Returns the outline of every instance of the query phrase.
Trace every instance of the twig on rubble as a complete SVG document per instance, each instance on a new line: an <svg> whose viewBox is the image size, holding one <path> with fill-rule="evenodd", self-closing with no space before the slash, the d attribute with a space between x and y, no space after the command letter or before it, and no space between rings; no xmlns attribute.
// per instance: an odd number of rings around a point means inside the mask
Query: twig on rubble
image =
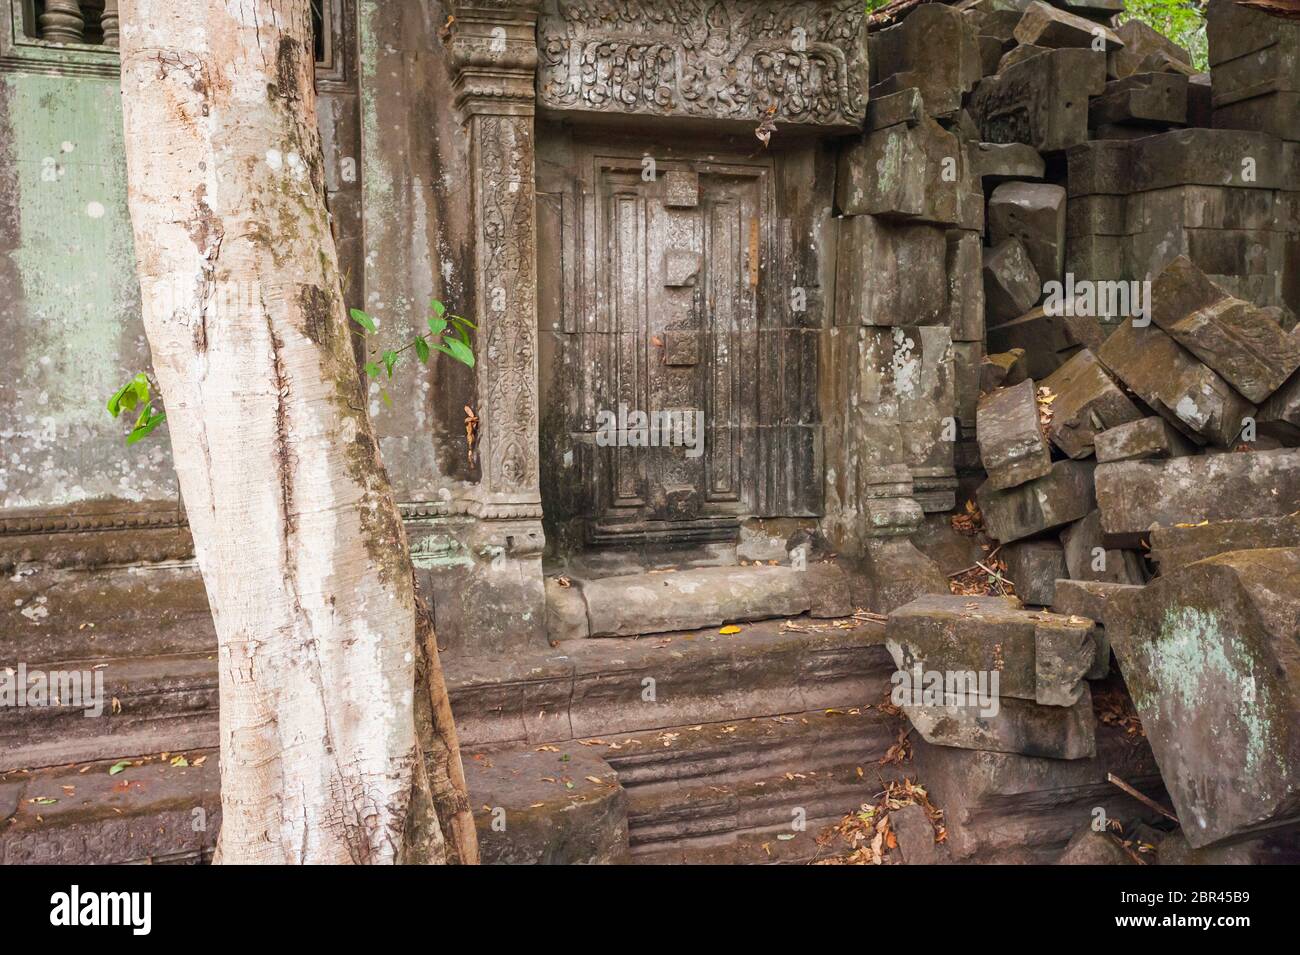
<svg viewBox="0 0 1300 955"><path fill-rule="evenodd" d="M975 564L954 573L948 575L949 580L955 578L977 569L989 570L983 564L977 561ZM1003 544L999 544L984 558L990 562L1002 548Z"/></svg>
<svg viewBox="0 0 1300 955"><path fill-rule="evenodd" d="M1107 773L1107 780L1138 801L1169 819L1181 825L1178 817L1112 773Z"/></svg>

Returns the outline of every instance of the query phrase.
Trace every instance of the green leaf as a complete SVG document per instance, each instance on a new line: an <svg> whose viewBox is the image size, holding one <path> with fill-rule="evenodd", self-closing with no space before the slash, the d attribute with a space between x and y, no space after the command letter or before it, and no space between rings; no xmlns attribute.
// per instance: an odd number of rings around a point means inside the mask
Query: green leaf
<svg viewBox="0 0 1300 955"><path fill-rule="evenodd" d="M434 299L431 302L431 307L437 317L441 318L446 312L446 307L440 300Z"/></svg>
<svg viewBox="0 0 1300 955"><path fill-rule="evenodd" d="M477 330L477 325L465 317L456 315L452 315L451 318L453 322L467 326L472 329Z"/></svg>
<svg viewBox="0 0 1300 955"><path fill-rule="evenodd" d="M378 378L381 372L381 370L377 364L373 362L367 362L364 367L364 369L369 377L374 378Z"/></svg>
<svg viewBox="0 0 1300 955"><path fill-rule="evenodd" d="M467 366L472 368L475 364L475 358L472 350L467 343L459 340L448 340L446 343L448 347L450 355Z"/></svg>
<svg viewBox="0 0 1300 955"><path fill-rule="evenodd" d="M354 308L350 310L350 315L353 320L367 331L371 333L375 333L377 328L372 318L365 312L359 309Z"/></svg>
<svg viewBox="0 0 1300 955"><path fill-rule="evenodd" d="M448 324L446 320L440 317L430 317L428 320L428 325L433 336L440 336L446 328Z"/></svg>
<svg viewBox="0 0 1300 955"><path fill-rule="evenodd" d="M397 363L399 357L396 351L388 350L382 353L382 358L387 372L388 378L392 378L394 365Z"/></svg>
<svg viewBox="0 0 1300 955"><path fill-rule="evenodd" d="M131 765L130 760L121 760L113 765L108 771L108 775L116 775L120 773Z"/></svg>
<svg viewBox="0 0 1300 955"><path fill-rule="evenodd" d="M128 445L136 443L151 433L166 419L166 415L162 413L155 413L151 407L147 409L148 418L143 414L125 440Z"/></svg>
<svg viewBox="0 0 1300 955"><path fill-rule="evenodd" d="M415 339L414 344L416 353L418 358L422 363L427 365L430 355L430 349L426 340L422 337Z"/></svg>
<svg viewBox="0 0 1300 955"><path fill-rule="evenodd" d="M42 805L44 806L57 804L58 800L56 798L48 797L36 797L33 801L38 805Z"/></svg>
<svg viewBox="0 0 1300 955"><path fill-rule="evenodd" d="M122 411L133 411L140 403L149 401L149 385L147 377L142 373L138 373L120 389L111 396L107 404L107 409L114 418L118 417Z"/></svg>

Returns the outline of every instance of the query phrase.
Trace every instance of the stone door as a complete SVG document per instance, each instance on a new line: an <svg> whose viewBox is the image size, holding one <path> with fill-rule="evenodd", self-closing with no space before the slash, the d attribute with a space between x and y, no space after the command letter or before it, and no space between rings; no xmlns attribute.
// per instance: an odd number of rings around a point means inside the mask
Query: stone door
<svg viewBox="0 0 1300 955"><path fill-rule="evenodd" d="M738 515L754 510L745 471L756 458L758 332L762 260L767 247L769 170L765 167L703 163L657 163L653 171L639 159L596 159L590 288L596 311L599 379L591 383L604 400L598 403L591 475L596 482L589 519L593 536L704 539L732 536Z"/></svg>
<svg viewBox="0 0 1300 955"><path fill-rule="evenodd" d="M561 549L586 545L686 544L736 539L742 518L817 515L821 510L821 449L817 379L821 295L815 266L819 229L802 218L802 203L830 202L801 174L802 192L781 184L786 154L658 144L653 151L628 144L572 143L559 134L546 145L539 175L539 299L544 333L541 360L543 496L549 530ZM796 153L802 174L812 147ZM799 286L799 308L790 307L790 291ZM784 178L795 182L794 166Z"/></svg>

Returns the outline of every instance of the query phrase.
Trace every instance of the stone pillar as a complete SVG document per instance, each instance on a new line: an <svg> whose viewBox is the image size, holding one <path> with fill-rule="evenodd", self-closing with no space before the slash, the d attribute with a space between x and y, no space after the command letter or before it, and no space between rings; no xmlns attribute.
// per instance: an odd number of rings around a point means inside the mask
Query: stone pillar
<svg viewBox="0 0 1300 955"><path fill-rule="evenodd" d="M541 554L544 541L539 480L534 141L537 0L476 0L453 4L450 36L456 106L469 138L474 241L478 427L477 458L481 476L467 507L474 521L465 541L477 565L464 577L460 603L465 649L501 652L522 645L542 646L545 633Z"/></svg>
<svg viewBox="0 0 1300 955"><path fill-rule="evenodd" d="M101 18L101 26L103 37L103 46L117 48L119 44L119 23L118 0L105 0L103 12Z"/></svg>
<svg viewBox="0 0 1300 955"><path fill-rule="evenodd" d="M84 17L82 13L79 0L46 0L44 12L39 16L40 36L43 40L61 43L79 43L84 41Z"/></svg>

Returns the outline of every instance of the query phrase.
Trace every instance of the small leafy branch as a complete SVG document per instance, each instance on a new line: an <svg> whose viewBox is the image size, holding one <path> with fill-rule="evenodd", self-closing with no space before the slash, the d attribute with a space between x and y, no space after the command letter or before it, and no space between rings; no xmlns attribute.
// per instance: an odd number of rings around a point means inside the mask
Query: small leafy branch
<svg viewBox="0 0 1300 955"><path fill-rule="evenodd" d="M413 349L420 362L427 365L433 351L441 352L469 367L474 367L475 361L470 339L470 330L477 330L473 322L461 316L449 314L445 305L435 298L431 303L432 314L427 319L429 331L415 337L399 348L383 350L380 354L381 364L369 360L363 368L370 379L380 380L386 370L387 380L392 378L394 369L403 353ZM110 397L107 403L107 411L116 419L124 412L140 411L133 427L125 440L128 445L134 444L150 434L166 419L166 415L155 407L150 379L143 373L138 373ZM355 333L360 335L377 334L378 330L374 319L362 309L350 309L350 318L365 331ZM392 399L381 382L381 396L387 406L392 406Z"/></svg>
<svg viewBox="0 0 1300 955"><path fill-rule="evenodd" d="M413 349L419 361L427 365L432 351L439 351L469 367L474 367L475 360L470 341L470 331L477 327L466 318L449 313L441 301L433 299L430 306L433 313L427 319L429 331L416 336L400 348L383 350L380 354L381 365L374 361L368 361L363 368L371 379L380 380L385 371L388 379L393 378L393 369L404 352ZM377 327L372 317L362 309L350 309L351 319L365 331L357 334L377 334ZM381 383L381 396L386 405L391 406L392 402L387 390Z"/></svg>
<svg viewBox="0 0 1300 955"><path fill-rule="evenodd" d="M138 406L141 410L134 425L126 439L128 445L134 444L148 435L166 419L166 415L155 408L151 395L151 386L148 377L143 373L138 373L125 385L111 396L107 403L107 411L116 419L124 412L134 411Z"/></svg>

